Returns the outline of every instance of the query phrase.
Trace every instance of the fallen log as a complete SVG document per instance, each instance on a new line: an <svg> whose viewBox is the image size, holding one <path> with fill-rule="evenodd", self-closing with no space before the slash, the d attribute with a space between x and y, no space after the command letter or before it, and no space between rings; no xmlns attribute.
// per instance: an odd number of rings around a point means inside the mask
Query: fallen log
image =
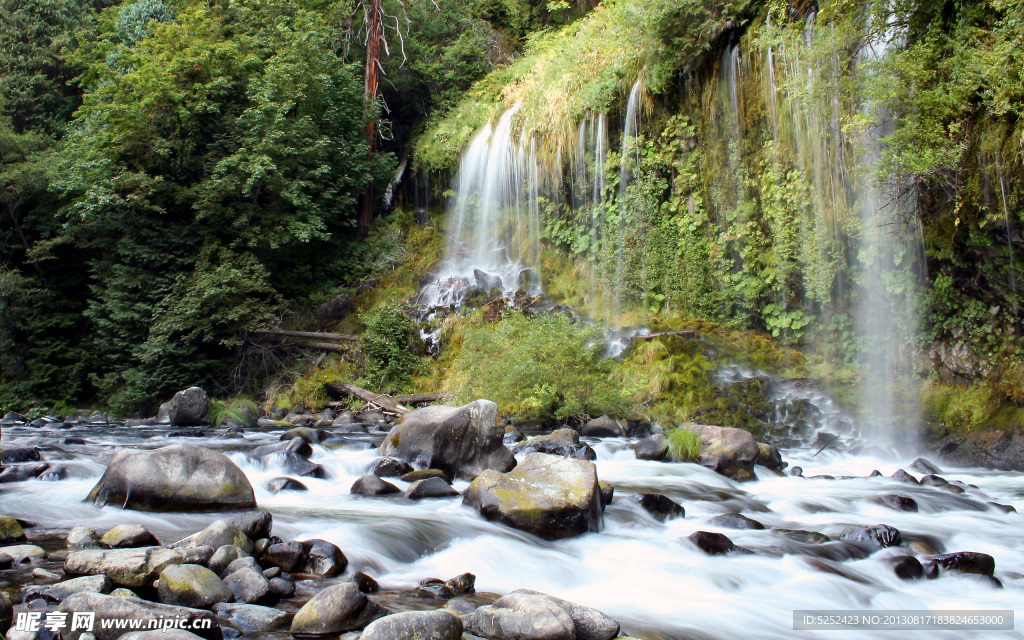
<svg viewBox="0 0 1024 640"><path fill-rule="evenodd" d="M359 341L359 335L322 332L291 331L279 330L260 330L251 332L254 334L287 337L306 338L316 340Z"/></svg>
<svg viewBox="0 0 1024 640"><path fill-rule="evenodd" d="M646 335L637 335L633 337L633 339L644 340L676 335L693 335L699 332L696 330L678 330L674 331L668 331L648 334Z"/></svg>
<svg viewBox="0 0 1024 640"><path fill-rule="evenodd" d="M341 353L348 353L350 348L344 345L332 343L318 342L289 342L281 346L292 346Z"/></svg>
<svg viewBox="0 0 1024 640"><path fill-rule="evenodd" d="M400 404L416 404L430 402L434 402L442 399L454 397L454 394L450 393L425 393L423 394L419 394L399 396L390 396L392 400Z"/></svg>
<svg viewBox="0 0 1024 640"><path fill-rule="evenodd" d="M324 384L325 391L329 394L338 397L348 395L357 397L365 401L376 405L390 412L402 415L412 410L407 407L395 402L386 395L377 394L357 386L351 384L338 382Z"/></svg>

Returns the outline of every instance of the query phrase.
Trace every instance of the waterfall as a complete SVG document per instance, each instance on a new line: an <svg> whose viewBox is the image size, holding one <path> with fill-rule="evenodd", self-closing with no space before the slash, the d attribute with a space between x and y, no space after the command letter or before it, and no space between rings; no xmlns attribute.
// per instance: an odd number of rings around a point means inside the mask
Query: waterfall
<svg viewBox="0 0 1024 640"><path fill-rule="evenodd" d="M622 311L622 296L624 287L625 267L625 235L626 223L629 217L628 189L640 165L638 140L640 129L639 103L641 92L641 80L637 79L629 94L622 135L617 206L618 213L615 255L614 315L619 316Z"/></svg>
<svg viewBox="0 0 1024 640"><path fill-rule="evenodd" d="M445 258L437 274L436 280L424 289L420 300L429 306L459 304L473 291L498 289L509 295L521 289L533 294L542 290L539 275L539 175L535 142L521 136L516 139L513 135L513 120L521 106L517 104L502 114L494 127L489 122L475 135L461 156L453 204L449 212L450 238Z"/></svg>

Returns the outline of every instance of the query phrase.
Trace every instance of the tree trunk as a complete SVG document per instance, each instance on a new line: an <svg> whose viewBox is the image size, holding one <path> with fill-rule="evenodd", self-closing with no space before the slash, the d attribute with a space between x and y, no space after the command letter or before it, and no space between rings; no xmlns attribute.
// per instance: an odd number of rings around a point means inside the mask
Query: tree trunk
<svg viewBox="0 0 1024 640"><path fill-rule="evenodd" d="M367 32L367 45L365 79L365 98L368 108L372 110L378 91L380 64L380 48L383 31L383 15L382 0L367 0L369 4ZM359 231L361 235L366 235L372 222L373 216L374 183L370 180L365 188L360 208ZM369 141L368 158L370 160L376 151L376 126L375 113L370 113L367 122L365 134Z"/></svg>

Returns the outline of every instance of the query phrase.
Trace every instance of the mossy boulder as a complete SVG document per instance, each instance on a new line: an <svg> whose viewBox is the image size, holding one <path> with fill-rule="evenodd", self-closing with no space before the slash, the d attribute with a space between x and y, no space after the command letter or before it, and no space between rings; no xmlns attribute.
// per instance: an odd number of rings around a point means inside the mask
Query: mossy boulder
<svg viewBox="0 0 1024 640"><path fill-rule="evenodd" d="M546 539L561 539L600 529L603 508L596 467L592 462L541 453L534 453L527 456L512 472L503 474L493 470L485 471L474 480L465 494L463 503L477 509L486 519L498 521Z"/></svg>
<svg viewBox="0 0 1024 640"><path fill-rule="evenodd" d="M425 468L440 469L450 478L473 479L486 470L506 472L515 466L514 454L503 444L504 430L497 422L497 404L488 400L478 400L461 407L431 406L408 413L393 427L380 447L380 455L395 458Z"/></svg>
<svg viewBox="0 0 1024 640"><path fill-rule="evenodd" d="M253 489L243 472L224 454L194 445L173 445L150 451L122 450L115 455L101 479L88 495L87 500L98 504L145 511L201 511L251 508L256 506Z"/></svg>
<svg viewBox="0 0 1024 640"><path fill-rule="evenodd" d="M322 590L300 608L293 618L290 631L293 636L300 638L315 638L340 635L345 632L361 629L371 622L386 615L390 612L369 599L352 583L342 583Z"/></svg>
<svg viewBox="0 0 1024 640"><path fill-rule="evenodd" d="M193 564L169 565L159 575L158 593L161 602L172 605L207 609L220 602L230 602L233 598L232 592L214 572L202 566Z"/></svg>
<svg viewBox="0 0 1024 640"><path fill-rule="evenodd" d="M64 572L69 575L105 575L115 584L133 589L149 587L166 567L173 564L182 564L182 555L178 551L157 547L146 547L126 549L88 549L69 552L65 560Z"/></svg>
<svg viewBox="0 0 1024 640"><path fill-rule="evenodd" d="M8 544L25 541L25 535L22 526L14 517L5 515L0 517L0 544Z"/></svg>
<svg viewBox="0 0 1024 640"><path fill-rule="evenodd" d="M682 427L697 433L701 438L701 448L699 456L699 464L737 481L749 481L757 479L754 470L754 466L760 454L760 449L752 434L741 429L707 425L687 424Z"/></svg>

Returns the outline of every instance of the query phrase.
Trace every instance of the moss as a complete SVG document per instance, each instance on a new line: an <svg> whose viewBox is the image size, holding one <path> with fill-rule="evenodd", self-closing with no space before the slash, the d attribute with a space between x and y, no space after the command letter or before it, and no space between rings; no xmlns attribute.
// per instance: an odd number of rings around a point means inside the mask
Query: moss
<svg viewBox="0 0 1024 640"><path fill-rule="evenodd" d="M932 378L924 388L921 399L922 412L934 430L943 432L960 431L977 431L989 429L1000 431L1013 431L1024 422L1024 408L1019 405L1014 394L1007 392L1000 384L986 381L979 381L969 385L949 385Z"/></svg>
<svg viewBox="0 0 1024 640"><path fill-rule="evenodd" d="M702 441L700 435L693 431L684 427L679 427L668 432L666 438L672 460L678 462L696 462L699 460L702 447Z"/></svg>

